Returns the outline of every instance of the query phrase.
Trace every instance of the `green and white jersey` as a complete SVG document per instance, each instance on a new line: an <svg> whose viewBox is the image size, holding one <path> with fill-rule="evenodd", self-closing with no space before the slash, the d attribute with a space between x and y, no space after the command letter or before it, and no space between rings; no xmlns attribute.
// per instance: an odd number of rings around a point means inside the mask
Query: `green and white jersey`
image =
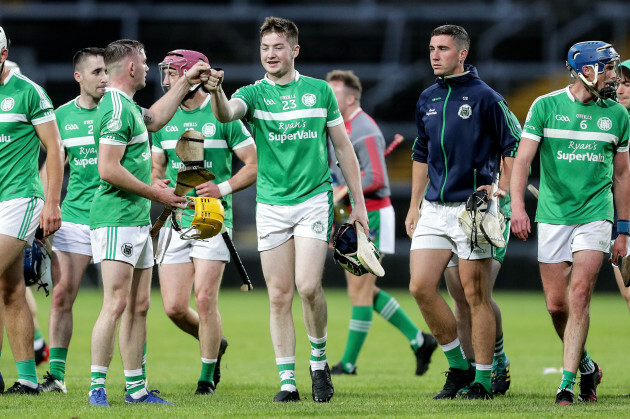
<svg viewBox="0 0 630 419"><path fill-rule="evenodd" d="M151 154L147 129L143 120L142 109L126 94L118 89L108 88L100 102L94 123L94 137L97 145L104 144L126 147L120 164L137 178L150 186ZM93 200L90 213L90 228L122 226L137 226L150 225L150 201L145 198L119 189L101 179Z"/></svg>
<svg viewBox="0 0 630 419"><path fill-rule="evenodd" d="M258 163L257 190L257 202L276 205L295 205L323 192L332 190L327 158L326 128L343 123L334 94L328 83L322 80L302 76L296 71L296 79L285 85L278 85L266 77L253 84L241 88L234 93L232 98L241 100L246 108L246 119L251 125L257 147Z"/></svg>
<svg viewBox="0 0 630 419"><path fill-rule="evenodd" d="M90 225L90 209L95 192L99 185L98 160L98 152L94 138L94 121L98 108L88 109L83 108L78 104L78 97L57 108L55 112L63 146L67 155L70 172L66 195L61 208L63 221L86 225Z"/></svg>
<svg viewBox="0 0 630 419"><path fill-rule="evenodd" d="M18 198L31 197L44 198L43 188L38 169L38 162L40 147L40 140L35 131L34 126L56 120L52 103L45 91L38 85L23 75L11 71L0 88L0 202Z"/></svg>
<svg viewBox="0 0 630 419"><path fill-rule="evenodd" d="M628 151L629 121L627 113L623 106L611 100L599 100L595 102L583 103L575 99L568 87L540 97L534 101L527 116L522 136L540 142L541 178L536 221L551 224L567 225L587 223L599 220L613 220L612 178L613 170L613 160L615 153Z"/></svg>
<svg viewBox="0 0 630 419"><path fill-rule="evenodd" d="M206 99L199 108L189 111L179 108L169 123L159 131L153 134L153 144L152 151L156 153L164 153L166 160L166 178L171 179L171 185L175 185L178 170L185 166L175 153L177 141L183 132L189 129L194 129L201 132L204 136L204 153L205 167L216 175L215 183L220 183L232 178L232 151L255 143L241 121L235 121L225 124L221 123L215 118L210 103L210 94ZM221 198L225 211L225 218L224 223L227 228L233 228L232 217L232 194ZM189 227L195 211L187 208L182 219L182 227ZM198 196L194 189L187 195Z"/></svg>

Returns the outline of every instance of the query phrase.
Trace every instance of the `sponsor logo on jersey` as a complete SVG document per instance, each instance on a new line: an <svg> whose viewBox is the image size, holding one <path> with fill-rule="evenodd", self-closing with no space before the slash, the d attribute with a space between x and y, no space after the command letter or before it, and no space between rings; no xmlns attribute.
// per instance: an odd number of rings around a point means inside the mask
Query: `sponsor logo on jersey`
<svg viewBox="0 0 630 419"><path fill-rule="evenodd" d="M79 128L77 124L66 124L64 128L67 131L74 130L78 130Z"/></svg>
<svg viewBox="0 0 630 419"><path fill-rule="evenodd" d="M282 100L286 100L295 99L296 96L293 94L289 95L280 96L281 101Z"/></svg>
<svg viewBox="0 0 630 419"><path fill-rule="evenodd" d="M263 98L265 104L271 106L269 105L273 105L277 104L271 99L264 98L264 100Z"/></svg>
<svg viewBox="0 0 630 419"><path fill-rule="evenodd" d="M275 134L272 132L269 133L269 141L278 141L282 143L289 141L305 139L313 139L318 138L317 131L308 130L306 131L299 131L294 133L288 134Z"/></svg>
<svg viewBox="0 0 630 419"><path fill-rule="evenodd" d="M609 131L612 127L612 121L607 117L600 117L602 118L598 119L597 124L600 129L604 131Z"/></svg>
<svg viewBox="0 0 630 419"><path fill-rule="evenodd" d="M466 101L470 99L466 96L464 96L463 95L462 100L466 100Z"/></svg>
<svg viewBox="0 0 630 419"><path fill-rule="evenodd" d="M202 126L201 132L205 137L209 137L213 136L216 132L216 128L215 124L211 123L207 123Z"/></svg>
<svg viewBox="0 0 630 419"><path fill-rule="evenodd" d="M566 122L570 122L570 118L568 116L564 115L555 115L555 119L558 121Z"/></svg>
<svg viewBox="0 0 630 419"><path fill-rule="evenodd" d="M179 131L177 126L166 125L165 130L167 132L177 132Z"/></svg>
<svg viewBox="0 0 630 419"><path fill-rule="evenodd" d="M573 160L580 161L584 161L600 163L605 163L605 156L601 153L598 154L594 153L569 153L559 150L557 153L557 160L567 160L570 164Z"/></svg>
<svg viewBox="0 0 630 419"><path fill-rule="evenodd" d="M171 160L171 167L174 169L178 169L183 168L185 167L184 163L180 161L180 162L173 160ZM208 169L212 168L212 162L205 161L204 163L204 167Z"/></svg>
<svg viewBox="0 0 630 419"><path fill-rule="evenodd" d="M112 119L108 121L106 126L109 131L118 131L121 127L122 129L122 121L119 119Z"/></svg>
<svg viewBox="0 0 630 419"><path fill-rule="evenodd" d="M426 115L426 116L437 115L437 113L435 109L434 108L430 108L425 115Z"/></svg>
<svg viewBox="0 0 630 419"><path fill-rule="evenodd" d="M323 223L320 221L315 221L311 226L313 232L317 234L321 234L324 233L325 228Z"/></svg>
<svg viewBox="0 0 630 419"><path fill-rule="evenodd" d="M131 243L125 243L121 246L121 250L122 254L128 257L131 257L133 253L133 247Z"/></svg>
<svg viewBox="0 0 630 419"><path fill-rule="evenodd" d="M92 157L94 158L83 158L79 159L77 158L73 158L73 162L74 166L79 166L84 168L89 165L95 165L99 162L97 157Z"/></svg>
<svg viewBox="0 0 630 419"><path fill-rule="evenodd" d="M185 122L183 125L183 127L188 128L192 128L197 127L197 122Z"/></svg>
<svg viewBox="0 0 630 419"><path fill-rule="evenodd" d="M11 97L8 97L3 100L0 105L0 109L3 111L9 111L13 108L15 104L15 100Z"/></svg>
<svg viewBox="0 0 630 419"><path fill-rule="evenodd" d="M472 114L472 110L471 106L467 104L462 104L464 105L461 105L458 111L458 116L463 119L469 119Z"/></svg>
<svg viewBox="0 0 630 419"><path fill-rule="evenodd" d="M40 102L40 107L43 109L47 109L52 108L52 104L51 103L48 99L42 99Z"/></svg>
<svg viewBox="0 0 630 419"><path fill-rule="evenodd" d="M441 97L435 97L437 98L432 98L432 100L433 102L438 101L442 99Z"/></svg>
<svg viewBox="0 0 630 419"><path fill-rule="evenodd" d="M303 95L301 100L304 105L310 107L314 106L317 100L315 95L313 94L308 93Z"/></svg>
<svg viewBox="0 0 630 419"><path fill-rule="evenodd" d="M4 134L0 134L0 143L7 143L11 142L11 137Z"/></svg>
<svg viewBox="0 0 630 419"><path fill-rule="evenodd" d="M84 125L91 125L93 124L93 120L86 120L82 123L84 123Z"/></svg>
<svg viewBox="0 0 630 419"><path fill-rule="evenodd" d="M279 122L278 129L278 130L284 132L285 134L288 130L292 129L295 129L306 128L306 121L304 120L300 120L302 121L298 121L287 123L283 122Z"/></svg>
<svg viewBox="0 0 630 419"><path fill-rule="evenodd" d="M576 118L583 119L593 120L591 115L583 114L576 114Z"/></svg>

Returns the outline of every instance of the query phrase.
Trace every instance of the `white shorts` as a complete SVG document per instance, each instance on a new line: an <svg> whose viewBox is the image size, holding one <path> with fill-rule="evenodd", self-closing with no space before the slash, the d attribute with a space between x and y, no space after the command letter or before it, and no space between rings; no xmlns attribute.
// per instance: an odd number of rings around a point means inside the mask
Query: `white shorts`
<svg viewBox="0 0 630 419"><path fill-rule="evenodd" d="M573 262L573 253L583 250L593 250L608 253L610 240L612 229L612 223L609 221L602 220L585 224L565 225L557 225L542 223L538 223L538 261L542 263L548 263Z"/></svg>
<svg viewBox="0 0 630 419"><path fill-rule="evenodd" d="M395 254L395 215L393 206L389 206L381 209L368 212L368 218L370 230L370 238L382 254Z"/></svg>
<svg viewBox="0 0 630 419"><path fill-rule="evenodd" d="M282 244L294 236L313 238L328 242L331 233L334 213L331 192L323 192L299 204L293 205L274 205L257 203L256 222L258 238L258 250L263 251L272 249Z"/></svg>
<svg viewBox="0 0 630 419"><path fill-rule="evenodd" d="M151 268L154 264L153 257L153 249L150 231L151 225L145 226L105 227L98 228L91 230L91 240L94 263L98 263L104 260L113 260L125 262L131 264L134 268L141 269Z"/></svg>
<svg viewBox="0 0 630 419"><path fill-rule="evenodd" d="M29 197L25 198L18 198L0 202L0 233L9 236L25 241L30 245L34 238L35 232L39 224L39 219L44 206L44 201L36 197Z"/></svg>
<svg viewBox="0 0 630 419"><path fill-rule="evenodd" d="M171 239L161 263L164 264L171 264L188 263L192 262L192 258L230 262L230 257L229 251L221 234L205 240L187 240L181 239L179 234L174 229L171 233ZM169 232L169 228L163 228L160 232L160 241L165 240L166 236ZM157 255L159 263L162 255Z"/></svg>
<svg viewBox="0 0 630 419"><path fill-rule="evenodd" d="M61 229L54 233L52 249L59 251L84 255L92 257L91 237L89 225L73 223L71 222L62 221Z"/></svg>
<svg viewBox="0 0 630 419"><path fill-rule="evenodd" d="M509 241L511 229L511 220L508 219L506 222L506 227L504 231L503 235L505 242L504 248L492 247L492 258L501 264L503 264L507 248ZM447 265L447 268L459 266L459 260L457 255L453 254Z"/></svg>
<svg viewBox="0 0 630 419"><path fill-rule="evenodd" d="M465 203L447 203L431 202L425 200L423 204L421 216L414 232L411 246L411 250L426 249L441 249L450 250L460 258L470 260L478 260L492 257L492 245L484 243L479 243L477 247L471 251L471 243L469 239L459 226L458 219L459 214L465 209Z"/></svg>

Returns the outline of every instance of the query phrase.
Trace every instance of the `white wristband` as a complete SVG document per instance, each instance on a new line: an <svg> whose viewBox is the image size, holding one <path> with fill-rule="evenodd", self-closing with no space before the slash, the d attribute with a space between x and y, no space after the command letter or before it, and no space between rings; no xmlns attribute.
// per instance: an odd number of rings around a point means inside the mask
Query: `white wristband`
<svg viewBox="0 0 630 419"><path fill-rule="evenodd" d="M221 193L222 197L228 195L232 193L232 188L228 181L225 181L217 185L220 193Z"/></svg>

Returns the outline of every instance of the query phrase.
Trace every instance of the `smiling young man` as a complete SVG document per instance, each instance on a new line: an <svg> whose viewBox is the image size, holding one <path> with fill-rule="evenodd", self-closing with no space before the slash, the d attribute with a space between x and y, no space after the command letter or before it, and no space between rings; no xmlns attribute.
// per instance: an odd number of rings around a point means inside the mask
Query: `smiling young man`
<svg viewBox="0 0 630 419"><path fill-rule="evenodd" d="M405 222L408 236L412 239L410 261L411 274L410 289L428 326L445 353L449 366L446 383L434 399L453 399L461 388L472 383L469 391L461 396L470 399L491 399L491 371L496 337L495 317L490 301L489 285L492 256L491 244L474 244L458 225L458 216L465 208L465 202L472 193L482 188L488 192L494 177L498 170L499 158L503 157L504 167L496 196L505 197L508 190L511 168L520 133L504 99L480 79L474 66L464 64L471 40L464 28L454 25L444 25L433 30L429 47L431 65L437 78L435 84L422 92L416 106L416 121L418 136L413 147L412 194L409 211ZM473 349L476 357L476 368L472 367L464 356L457 334L456 320L450 308L438 291L438 284L453 254L459 258L459 274L471 315ZM424 198L422 214L418 210Z"/></svg>
<svg viewBox="0 0 630 419"><path fill-rule="evenodd" d="M312 381L313 401L328 402L334 394L326 353L327 323L327 306L321 282L333 217L331 178L327 158L327 135L331 137L337 158L354 200L350 222L359 221L367 233L368 217L362 192L358 161L346 132L333 92L325 81L300 75L294 68L294 61L299 53L297 26L291 20L268 16L260 30L260 58L266 73L264 79L236 91L229 102L222 89L223 71L212 70L207 84L214 113L219 121L227 122L244 117L251 124L258 151L257 212L258 248L270 299L270 329L282 388L273 400L277 402L299 401L295 377L295 332L291 309L295 286L302 300L304 321L311 345L310 372Z"/></svg>
<svg viewBox="0 0 630 419"><path fill-rule="evenodd" d="M537 98L533 103L527 116L511 182L512 194L512 232L521 240L526 240L531 230L530 219L525 211L524 192L531 163L539 149L541 166L540 189L536 218L538 225L538 259L547 307L555 329L563 344L563 376L556 394L556 404L569 405L574 403L574 384L579 369L580 375L579 401L593 402L597 401L596 389L602 378L602 370L590 357L585 348L589 327L589 315L591 295L603 260L603 253L609 253L613 219L613 190L619 217L617 224L618 235L612 252L612 261L626 254L630 214L630 171L628 159L628 138L630 131L628 113L621 105L603 97L601 90L616 79L615 69L619 56L610 44L598 40L574 44L568 52L567 68L576 80L574 84Z"/></svg>

